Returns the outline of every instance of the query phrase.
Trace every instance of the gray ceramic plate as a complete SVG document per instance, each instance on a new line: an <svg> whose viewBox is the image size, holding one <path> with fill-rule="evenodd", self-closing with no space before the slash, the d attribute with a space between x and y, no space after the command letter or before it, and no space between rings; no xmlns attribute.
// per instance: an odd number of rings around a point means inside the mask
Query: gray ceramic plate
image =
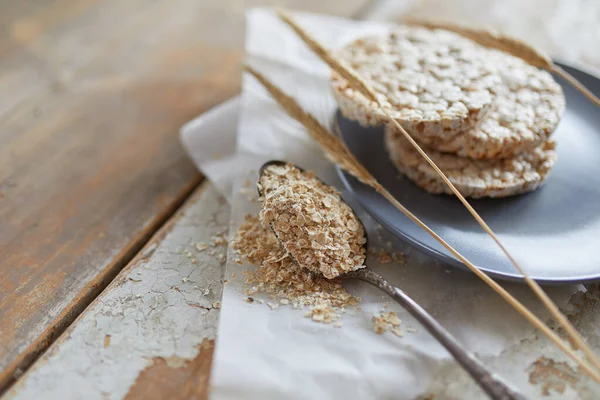
<svg viewBox="0 0 600 400"><path fill-rule="evenodd" d="M600 280L600 109L564 81L557 78L564 88L567 104L566 112L554 135L558 143L558 160L544 186L533 193L501 199L471 200L472 204L530 275L541 282L575 282ZM519 279L520 275L491 239L480 227L455 197L431 195L400 176L388 158L383 144L381 128L365 128L338 115L336 117L340 135L350 149L366 167L396 198L478 267L496 277L508 279ZM340 175L346 186L365 209L382 225L414 246L452 265L467 268L438 243L368 186L362 184L351 176L340 171ZM586 72L560 64L596 94L600 96L600 79Z"/></svg>

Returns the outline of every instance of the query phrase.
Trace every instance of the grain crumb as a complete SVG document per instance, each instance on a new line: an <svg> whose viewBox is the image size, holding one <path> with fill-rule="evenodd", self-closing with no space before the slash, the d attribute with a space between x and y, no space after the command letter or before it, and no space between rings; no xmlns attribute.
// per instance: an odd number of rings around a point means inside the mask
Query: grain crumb
<svg viewBox="0 0 600 400"><path fill-rule="evenodd" d="M212 237L212 240L213 246L221 246L225 244L227 242L224 234L219 234L221 235L216 235Z"/></svg>
<svg viewBox="0 0 600 400"><path fill-rule="evenodd" d="M201 243L196 243L195 247L197 251L201 252L207 249L209 245L203 242L199 242Z"/></svg>
<svg viewBox="0 0 600 400"><path fill-rule="evenodd" d="M328 280L314 274L296 265L282 248L271 230L262 226L257 216L247 215L244 222L239 227L231 243L232 249L249 263L259 267L255 270L244 271L245 277L245 285L244 294L249 298L258 293L264 293L271 299L280 303L291 305L295 309L306 309L308 318L316 322L325 323L332 323L337 322L348 307L357 306L359 299L353 296L344 289L339 280ZM258 304L265 304L263 299L255 299Z"/></svg>
<svg viewBox="0 0 600 400"><path fill-rule="evenodd" d="M392 252L391 254L384 249L380 248L369 248L369 254L377 257L378 262L383 265L391 263L396 263L405 264L404 254L400 253Z"/></svg>
<svg viewBox="0 0 600 400"><path fill-rule="evenodd" d="M221 303L220 301L217 301L212 304L213 308L218 309L220 309Z"/></svg>
<svg viewBox="0 0 600 400"><path fill-rule="evenodd" d="M399 327L393 327L391 330L391 332L395 335L399 337L401 337L403 336L403 332L401 328Z"/></svg>
<svg viewBox="0 0 600 400"><path fill-rule="evenodd" d="M305 314L305 316L311 318L313 321L327 324L338 321L341 315L332 307L328 304L324 302L318 304Z"/></svg>
<svg viewBox="0 0 600 400"><path fill-rule="evenodd" d="M378 315L374 315L372 320L373 322L373 330L378 334L382 334L388 331L393 331L391 332L398 336L402 336L402 332L400 328L401 320L397 316L395 312L391 311L387 312L383 312Z"/></svg>

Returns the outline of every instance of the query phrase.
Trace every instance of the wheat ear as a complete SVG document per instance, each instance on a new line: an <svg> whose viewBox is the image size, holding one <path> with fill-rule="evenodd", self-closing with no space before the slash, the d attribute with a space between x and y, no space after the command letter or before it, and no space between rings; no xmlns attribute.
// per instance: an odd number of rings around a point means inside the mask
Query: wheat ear
<svg viewBox="0 0 600 400"><path fill-rule="evenodd" d="M526 272L507 250L493 231L474 209L440 169L406 131L389 113L375 94L369 84L344 63L339 61L336 57L304 30L295 23L292 18L283 11L279 11L280 18L294 30L302 40L336 72L345 78L351 87L375 103L379 108L429 164L458 198L480 225L496 243L511 262L523 276L524 280L560 325L565 329L573 345L583 351L588 359L600 371L600 361L591 348L585 342L579 333L535 280L531 279Z"/></svg>
<svg viewBox="0 0 600 400"><path fill-rule="evenodd" d="M340 138L334 135L321 124L310 114L303 110L294 99L286 94L261 74L249 66L245 66L245 70L254 76L289 115L303 125L309 134L321 147L327 157L337 165L354 176L362 182L372 187L409 218L428 233L445 248L455 256L521 314L527 320L544 334L596 381L600 382L600 375L587 362L583 360L553 331L519 301L485 273L478 268L438 235L428 226L406 208L383 187L354 156Z"/></svg>

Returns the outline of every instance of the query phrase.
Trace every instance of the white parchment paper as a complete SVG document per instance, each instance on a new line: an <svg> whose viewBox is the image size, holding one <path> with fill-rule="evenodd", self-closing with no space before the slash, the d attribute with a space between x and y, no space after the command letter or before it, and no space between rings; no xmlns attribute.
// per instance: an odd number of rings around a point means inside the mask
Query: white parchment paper
<svg viewBox="0 0 600 400"><path fill-rule="evenodd" d="M243 271L255 267L235 264L230 252L226 269L222 308L212 376L211 395L213 399L410 399L430 393L463 393L458 380L447 380L459 369L445 350L404 311L375 289L360 282L347 282L347 290L362 298L361 309L344 315L342 328L316 323L304 317L304 311L282 306L272 310L267 305L245 302ZM256 172L262 163L271 159L288 160L315 171L328 183L341 187L334 169L299 125L285 114L252 77L244 75L241 103L229 104L227 121L222 121L224 128L218 135L201 134L202 121L191 122L182 134L186 148L206 175L227 195L231 205L231 236L247 214L258 212L255 186ZM471 274L448 267L410 248L384 231L346 196L367 226L371 246L405 253L406 264L378 265L374 257L368 259L368 265L402 288L433 315L469 349L475 352L484 360L496 357L533 334L533 329L495 293ZM258 9L249 12L246 49L248 62L274 82L325 123L330 122L335 106L328 89L329 71L271 11ZM305 14L296 14L297 21L330 48L337 48L355 36L385 30L384 25ZM371 320L374 312L396 310L405 327L414 327L417 331L400 338L390 333L378 335L373 332ZM528 306L543 317L548 316L525 285L505 285ZM579 286L548 289L559 306L565 305L572 293L583 289ZM520 378L514 382L526 393L539 393ZM470 386L466 398L480 398L484 394ZM231 126L238 109L239 113L237 141ZM514 372L524 376L524 369Z"/></svg>

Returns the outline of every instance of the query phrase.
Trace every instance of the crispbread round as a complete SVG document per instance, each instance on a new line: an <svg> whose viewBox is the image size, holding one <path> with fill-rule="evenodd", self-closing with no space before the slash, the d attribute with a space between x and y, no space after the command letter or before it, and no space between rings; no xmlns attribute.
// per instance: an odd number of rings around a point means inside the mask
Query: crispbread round
<svg viewBox="0 0 600 400"><path fill-rule="evenodd" d="M504 197L523 193L535 190L544 182L556 160L555 141L549 140L531 150L523 153L513 158L497 160L474 160L453 155L441 153L434 150L424 149L428 155L443 172L463 196L472 198L489 197ZM452 192L435 171L408 141L399 133L386 128L385 135L385 144L391 159L399 170L418 186L431 193L437 194L444 193L451 194Z"/></svg>
<svg viewBox="0 0 600 400"><path fill-rule="evenodd" d="M479 124L471 130L448 137L441 137L424 129L408 129L409 133L419 142L432 149L475 159L489 159L510 158L522 152L532 149L548 139L560 121L565 107L565 98L561 87L549 73L532 66L520 59L495 50L488 50L490 64L496 74L502 78L502 84L490 89L495 97L494 104L491 109ZM389 129L397 129L391 123Z"/></svg>
<svg viewBox="0 0 600 400"><path fill-rule="evenodd" d="M411 26L399 26L387 35L366 37L355 40L340 50L338 55L375 89L393 117L407 129L425 130L431 135L446 137L468 130L477 124L490 108L493 101L491 90L501 83L500 77L493 73L493 68L485 58L485 49L469 39L448 31L438 29L434 30ZM387 119L374 103L349 87L348 82L334 72L331 81L334 95L344 116L366 125L376 125L385 123Z"/></svg>

